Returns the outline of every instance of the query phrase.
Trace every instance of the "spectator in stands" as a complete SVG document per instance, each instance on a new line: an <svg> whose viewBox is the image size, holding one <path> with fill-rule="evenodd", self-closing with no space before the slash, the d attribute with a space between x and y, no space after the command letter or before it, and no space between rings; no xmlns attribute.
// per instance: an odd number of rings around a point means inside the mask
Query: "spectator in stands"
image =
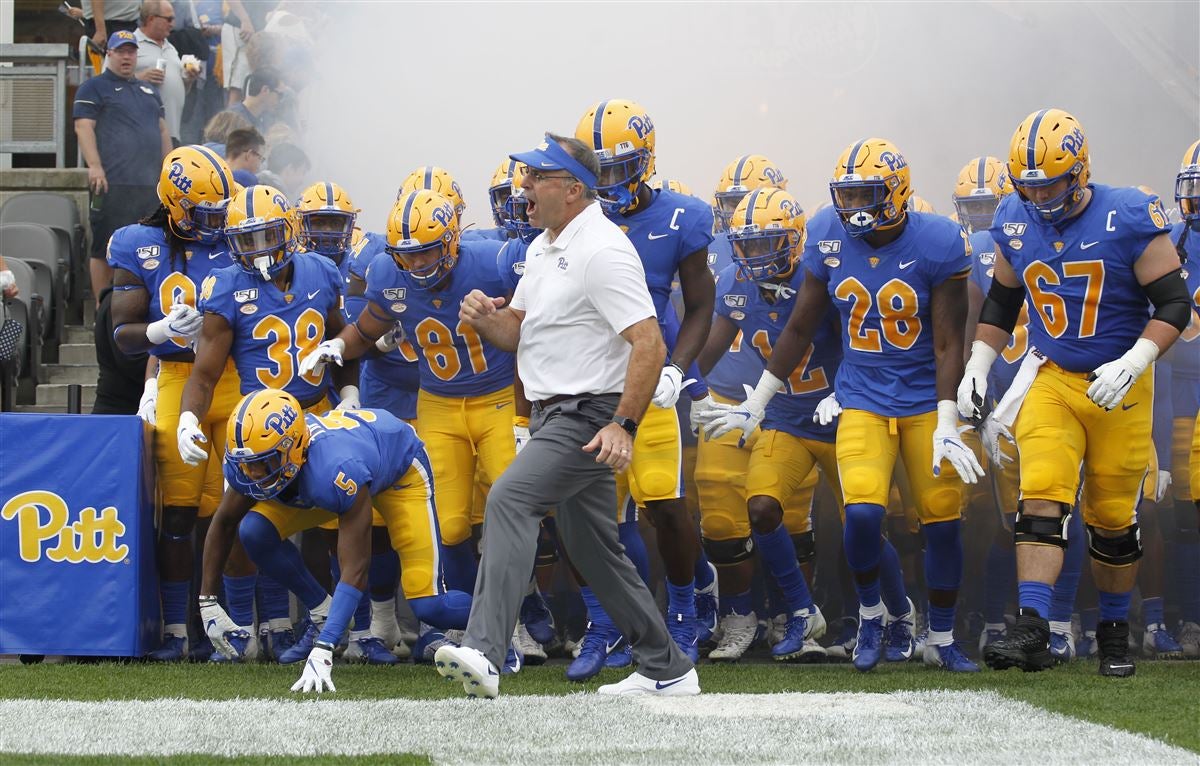
<svg viewBox="0 0 1200 766"><path fill-rule="evenodd" d="M291 200L295 200L305 185L311 166L309 159L304 151L296 145L291 143L274 144L270 150L268 164L269 171L278 178L279 182L277 186Z"/></svg>
<svg viewBox="0 0 1200 766"><path fill-rule="evenodd" d="M226 140L231 131L253 129L252 125L242 116L227 110L216 113L209 121L205 127L203 137L204 146L224 157L226 152Z"/></svg>
<svg viewBox="0 0 1200 766"><path fill-rule="evenodd" d="M141 0L82 0L82 8L73 8L67 13L73 18L83 18L87 35L95 46L103 52L106 48L108 37L115 32L124 31L132 32L137 29Z"/></svg>
<svg viewBox="0 0 1200 766"><path fill-rule="evenodd" d="M265 28L268 14L279 4L277 0L227 0L228 11L225 15L221 36L223 81L227 86L229 106L239 102L244 98L243 87L245 81L255 66L251 64L251 52L249 44L259 31Z"/></svg>
<svg viewBox="0 0 1200 766"><path fill-rule="evenodd" d="M81 153L88 168L88 180L91 197L89 218L92 236L89 265L93 295L99 304L100 293L112 282L112 271L104 260L108 239L117 228L131 224L158 206L156 187L163 157L173 148L161 99L156 90L133 79L139 48L134 32L119 31L112 34L107 42L107 67L103 73L84 82L77 91L73 109L74 125Z"/></svg>
<svg viewBox="0 0 1200 766"><path fill-rule="evenodd" d="M245 130L236 130L229 133L226 140L225 160L233 172L234 179L243 186L258 184L257 175L265 158L265 140L259 132L252 128Z"/></svg>
<svg viewBox="0 0 1200 766"><path fill-rule="evenodd" d="M166 0L146 0L140 8L140 26L135 33L138 43L136 77L157 87L163 102L168 129L175 143L179 142L182 113L187 91L191 88L199 74L197 70L184 68L177 50L168 38L175 20L173 6Z"/></svg>
<svg viewBox="0 0 1200 766"><path fill-rule="evenodd" d="M287 90L278 72L271 68L263 68L254 71L247 79L244 99L227 110L238 114L246 119L261 133L265 134L276 120L276 113Z"/></svg>
<svg viewBox="0 0 1200 766"><path fill-rule="evenodd" d="M3 256L0 256L0 296L7 299L16 298L19 292L14 276L5 263Z"/></svg>

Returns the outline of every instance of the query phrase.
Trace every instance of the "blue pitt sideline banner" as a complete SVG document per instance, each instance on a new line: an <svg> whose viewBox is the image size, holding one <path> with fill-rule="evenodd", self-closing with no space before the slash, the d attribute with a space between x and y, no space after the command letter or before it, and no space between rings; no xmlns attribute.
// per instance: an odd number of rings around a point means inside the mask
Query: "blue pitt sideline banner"
<svg viewBox="0 0 1200 766"><path fill-rule="evenodd" d="M147 441L140 418L132 416L52 415L0 413L0 654L20 653L119 656L139 656L157 647L159 619L151 479Z"/></svg>

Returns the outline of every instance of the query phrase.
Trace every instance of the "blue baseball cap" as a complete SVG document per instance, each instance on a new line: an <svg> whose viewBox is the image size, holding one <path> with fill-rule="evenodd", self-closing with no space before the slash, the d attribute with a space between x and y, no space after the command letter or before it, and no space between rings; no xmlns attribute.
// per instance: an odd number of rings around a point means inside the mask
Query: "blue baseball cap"
<svg viewBox="0 0 1200 766"><path fill-rule="evenodd" d="M595 188L597 183L597 177L576 160L556 141L547 133L545 139L534 149L526 152L509 155L511 159L521 162L536 170L565 170L588 188Z"/></svg>
<svg viewBox="0 0 1200 766"><path fill-rule="evenodd" d="M114 50L125 45L129 45L138 46L138 42L133 33L125 30L121 30L113 33L108 39L107 44L107 50Z"/></svg>

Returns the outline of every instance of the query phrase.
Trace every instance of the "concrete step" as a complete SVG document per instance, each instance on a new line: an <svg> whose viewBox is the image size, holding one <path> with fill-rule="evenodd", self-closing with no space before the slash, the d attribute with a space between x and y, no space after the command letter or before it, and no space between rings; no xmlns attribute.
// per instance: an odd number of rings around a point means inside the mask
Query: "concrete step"
<svg viewBox="0 0 1200 766"><path fill-rule="evenodd" d="M94 346L94 327L91 325L66 325L64 328L64 337L63 342L66 344L85 344Z"/></svg>
<svg viewBox="0 0 1200 766"><path fill-rule="evenodd" d="M66 413L66 405L34 405L20 404L14 406L14 412L45 414L59 414Z"/></svg>
<svg viewBox="0 0 1200 766"><path fill-rule="evenodd" d="M82 364L95 365L97 362L94 343L79 343L75 344L65 343L59 346L59 363L66 365Z"/></svg>
<svg viewBox="0 0 1200 766"><path fill-rule="evenodd" d="M74 383L87 384L94 384L98 381L99 369L96 364L50 364L45 366L48 382L64 384Z"/></svg>
<svg viewBox="0 0 1200 766"><path fill-rule="evenodd" d="M67 401L67 394L68 384L56 383L38 384L36 391L36 405L66 406ZM84 411L89 411L96 398L96 383L82 385L82 403Z"/></svg>

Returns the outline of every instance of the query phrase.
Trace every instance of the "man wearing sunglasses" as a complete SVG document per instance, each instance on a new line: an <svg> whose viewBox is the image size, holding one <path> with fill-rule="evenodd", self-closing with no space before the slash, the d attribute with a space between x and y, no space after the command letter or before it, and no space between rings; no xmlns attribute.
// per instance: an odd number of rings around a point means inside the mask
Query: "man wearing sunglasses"
<svg viewBox="0 0 1200 766"><path fill-rule="evenodd" d="M168 38L174 26L175 12L170 2L166 0L147 0L141 6L139 26L134 35L138 42L138 54L135 75L138 79L157 88L163 102L168 129L176 145L180 144L180 126L185 97L197 77L197 73L184 71L178 51Z"/></svg>

